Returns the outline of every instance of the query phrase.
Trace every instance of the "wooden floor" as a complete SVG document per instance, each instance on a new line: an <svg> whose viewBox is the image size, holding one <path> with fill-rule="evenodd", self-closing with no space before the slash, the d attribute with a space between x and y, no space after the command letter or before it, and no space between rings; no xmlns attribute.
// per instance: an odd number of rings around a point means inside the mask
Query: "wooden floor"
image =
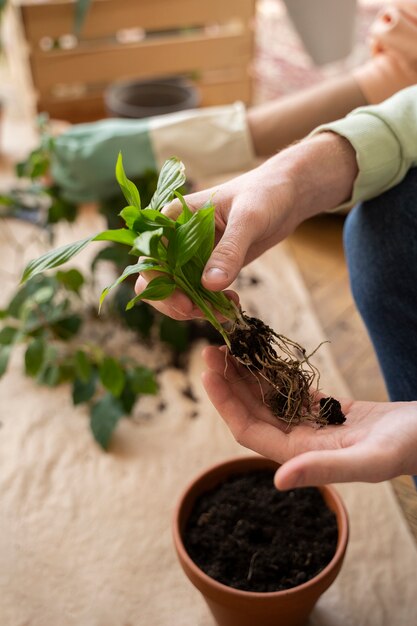
<svg viewBox="0 0 417 626"><path fill-rule="evenodd" d="M348 274L343 252L342 235L344 219L342 215L322 215L303 223L289 239L290 247L311 296L313 307L330 342L330 346L336 361L355 399L382 401L388 399L384 384L373 349L362 321L355 307L350 290ZM392 481L394 491L400 503L411 530L417 543L417 492L411 477L405 476Z"/></svg>

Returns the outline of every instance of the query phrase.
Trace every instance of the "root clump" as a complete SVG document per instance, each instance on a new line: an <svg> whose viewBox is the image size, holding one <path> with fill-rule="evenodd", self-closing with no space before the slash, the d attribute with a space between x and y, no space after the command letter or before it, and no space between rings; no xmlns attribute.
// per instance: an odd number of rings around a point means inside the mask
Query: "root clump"
<svg viewBox="0 0 417 626"><path fill-rule="evenodd" d="M278 334L261 320L242 313L240 318L234 325L229 334L231 354L268 385L264 398L265 403L276 417L291 425L309 421L319 426L334 424L342 424L345 420L340 403L333 398L317 398L320 375L319 370L308 360L317 349L308 355L303 347L294 341L282 335Z"/></svg>

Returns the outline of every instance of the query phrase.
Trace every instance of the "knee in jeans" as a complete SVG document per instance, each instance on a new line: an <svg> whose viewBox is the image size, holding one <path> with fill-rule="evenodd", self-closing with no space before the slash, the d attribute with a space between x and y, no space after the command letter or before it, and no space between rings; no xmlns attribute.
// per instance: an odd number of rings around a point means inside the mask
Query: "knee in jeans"
<svg viewBox="0 0 417 626"><path fill-rule="evenodd" d="M378 306L379 299L384 297L384 288L387 278L387 262L384 250L384 229L379 216L366 202L356 206L347 217L344 229L344 240L345 252L348 265L352 292L359 309Z"/></svg>

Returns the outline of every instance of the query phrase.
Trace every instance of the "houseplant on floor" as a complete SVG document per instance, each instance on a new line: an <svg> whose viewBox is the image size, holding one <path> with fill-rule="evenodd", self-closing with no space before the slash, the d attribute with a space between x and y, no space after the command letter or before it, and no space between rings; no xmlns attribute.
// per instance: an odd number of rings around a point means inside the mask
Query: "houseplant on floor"
<svg viewBox="0 0 417 626"><path fill-rule="evenodd" d="M275 491L272 478L278 464L262 457L251 456L235 459L210 467L191 482L185 489L174 512L173 525L174 544L183 570L192 583L203 595L219 626L303 626L320 595L333 583L341 568L348 540L348 520L345 508L336 491L329 486L285 492ZM240 569L244 574L239 578Z"/></svg>

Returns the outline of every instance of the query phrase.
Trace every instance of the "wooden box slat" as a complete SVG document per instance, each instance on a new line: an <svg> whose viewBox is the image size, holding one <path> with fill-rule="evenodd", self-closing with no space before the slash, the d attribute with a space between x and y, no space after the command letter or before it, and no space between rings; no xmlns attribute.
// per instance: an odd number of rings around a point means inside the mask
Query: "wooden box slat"
<svg viewBox="0 0 417 626"><path fill-rule="evenodd" d="M100 49L83 50L79 49L52 54L45 53L32 56L32 71L38 91L42 95L48 95L55 84L91 84L108 83L119 79L140 78L170 74L178 74L208 69L238 66L249 63L252 52L251 36L245 34L234 36L205 37L201 36L144 43L104 47Z"/></svg>
<svg viewBox="0 0 417 626"><path fill-rule="evenodd" d="M55 39L73 30L74 4L72 0L13 0L13 12L23 34L18 47L26 52L26 61L21 62L23 76L30 72L27 91L36 99L38 110L72 121L87 121L104 116L102 93L106 86L117 80L142 79L180 74L194 77L198 82L202 98L202 105L216 105L241 100L249 104L251 95L249 68L253 53L254 36L252 26L256 0L211 0L205 3L200 0L94 0L83 29L80 41L70 50L54 49L46 51L38 44L43 37ZM116 35L121 29L143 27L147 36L133 43L125 44L119 42ZM187 25L198 28L186 30Z"/></svg>
<svg viewBox="0 0 417 626"><path fill-rule="evenodd" d="M148 30L159 30L192 26L199 26L211 23L220 23L237 18L243 22L249 23L254 11L254 0L210 0L206 2L199 0L94 0L82 30L82 38L97 38L110 36L119 30L138 27ZM73 2L56 2L37 4L21 1L20 5L28 41L36 47L41 38L46 37L57 38L73 31Z"/></svg>
<svg viewBox="0 0 417 626"><path fill-rule="evenodd" d="M39 105L40 110L47 110L52 117L58 119L64 119L74 123L86 122L96 120L107 116L102 92L98 92L93 94L87 95L80 99L67 99L47 98L40 100ZM201 99L201 106L212 106L217 105L220 101L224 104L230 104L238 100L245 101L250 101L251 95L251 82L248 77L246 80L231 81L227 82L202 84L197 84Z"/></svg>

